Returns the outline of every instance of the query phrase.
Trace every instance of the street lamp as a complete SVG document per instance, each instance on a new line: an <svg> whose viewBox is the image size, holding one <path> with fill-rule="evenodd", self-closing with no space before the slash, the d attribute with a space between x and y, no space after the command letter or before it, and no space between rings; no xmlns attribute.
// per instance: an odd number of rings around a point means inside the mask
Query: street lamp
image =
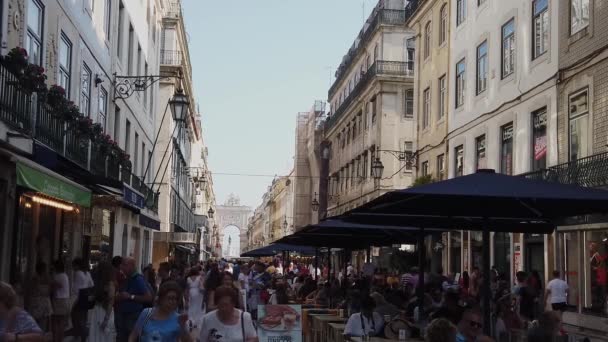
<svg viewBox="0 0 608 342"><path fill-rule="evenodd" d="M208 218L213 219L214 217L214 213L215 213L214 209L210 207L208 211Z"/></svg>
<svg viewBox="0 0 608 342"><path fill-rule="evenodd" d="M317 194L315 191L315 194L311 204L312 208L313 211L316 212L319 210L319 206L320 206L319 202L317 198Z"/></svg>
<svg viewBox="0 0 608 342"><path fill-rule="evenodd" d="M190 103L187 96L183 92L183 91L180 87L175 93L169 103L173 115L173 119L177 122L185 122L186 114Z"/></svg>
<svg viewBox="0 0 608 342"><path fill-rule="evenodd" d="M371 169L373 178L377 181L378 181L382 178L384 167L379 157L376 157L376 158L372 163Z"/></svg>

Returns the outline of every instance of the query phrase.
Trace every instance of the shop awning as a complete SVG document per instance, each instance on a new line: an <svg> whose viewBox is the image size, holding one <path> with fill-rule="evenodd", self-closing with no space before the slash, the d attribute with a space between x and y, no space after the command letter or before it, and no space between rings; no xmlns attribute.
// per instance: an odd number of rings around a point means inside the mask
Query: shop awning
<svg viewBox="0 0 608 342"><path fill-rule="evenodd" d="M175 246L176 250L181 250L179 251L185 252L189 254L194 254L196 250L195 249L195 248L185 245L182 245L178 244L176 245Z"/></svg>
<svg viewBox="0 0 608 342"><path fill-rule="evenodd" d="M139 216L139 221L140 225L144 226L144 227L159 231L160 229L160 221L156 219L143 214L144 213L140 213Z"/></svg>
<svg viewBox="0 0 608 342"><path fill-rule="evenodd" d="M91 207L91 191L87 188L80 185L32 161L25 158L13 155L16 165L17 185L28 188L53 197L77 204L84 207Z"/></svg>

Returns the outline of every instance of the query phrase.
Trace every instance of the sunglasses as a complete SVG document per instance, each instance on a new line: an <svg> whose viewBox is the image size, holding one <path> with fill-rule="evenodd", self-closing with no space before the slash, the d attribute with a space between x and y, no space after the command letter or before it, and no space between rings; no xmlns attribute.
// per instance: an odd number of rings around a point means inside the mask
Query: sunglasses
<svg viewBox="0 0 608 342"><path fill-rule="evenodd" d="M482 328L482 323L474 321L469 321L470 327L473 328Z"/></svg>

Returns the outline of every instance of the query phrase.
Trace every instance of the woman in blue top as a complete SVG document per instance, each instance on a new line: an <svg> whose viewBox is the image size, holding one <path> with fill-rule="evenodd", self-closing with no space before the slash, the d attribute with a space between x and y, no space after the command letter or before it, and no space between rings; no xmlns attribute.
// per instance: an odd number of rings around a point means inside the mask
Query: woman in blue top
<svg viewBox="0 0 608 342"><path fill-rule="evenodd" d="M177 313L178 301L181 296L181 288L175 281L169 281L162 284L157 294L158 295L156 303L153 308L148 308L143 310L138 319L134 329L129 336L129 342L172 342L176 341L187 342L193 341L186 327L188 316L185 314L180 315Z"/></svg>

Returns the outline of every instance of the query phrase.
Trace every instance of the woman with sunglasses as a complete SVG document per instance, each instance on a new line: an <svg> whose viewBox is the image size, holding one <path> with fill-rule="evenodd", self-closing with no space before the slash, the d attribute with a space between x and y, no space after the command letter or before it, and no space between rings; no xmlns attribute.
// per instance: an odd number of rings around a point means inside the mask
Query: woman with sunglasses
<svg viewBox="0 0 608 342"><path fill-rule="evenodd" d="M145 309L141 313L129 338L129 342L146 341L172 342L176 341L187 342L193 341L186 327L186 323L188 319L187 314L178 315L177 311L179 298L181 298L181 288L177 282L173 281L167 281L160 286L156 303L154 307Z"/></svg>

